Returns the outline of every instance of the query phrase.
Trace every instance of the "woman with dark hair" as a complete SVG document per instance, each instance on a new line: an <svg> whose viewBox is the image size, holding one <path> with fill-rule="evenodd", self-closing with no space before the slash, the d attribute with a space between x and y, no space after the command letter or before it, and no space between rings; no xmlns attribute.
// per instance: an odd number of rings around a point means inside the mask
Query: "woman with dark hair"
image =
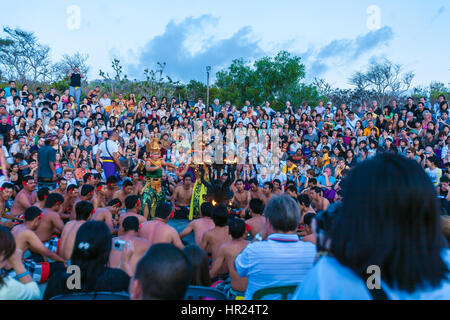
<svg viewBox="0 0 450 320"><path fill-rule="evenodd" d="M190 285L199 286L204 286L209 287L211 284L209 273L209 269L208 258L207 254L197 245L189 245L184 248L183 251L190 260L193 266L193 270L194 270Z"/></svg>
<svg viewBox="0 0 450 320"><path fill-rule="evenodd" d="M31 109L27 109L25 113L25 116L27 123L28 128L30 128L34 126L35 122L35 117L33 109L29 108Z"/></svg>
<svg viewBox="0 0 450 320"><path fill-rule="evenodd" d="M21 116L20 116L18 120L17 124L15 127L16 131L19 136L23 136L26 135L27 123L25 117Z"/></svg>
<svg viewBox="0 0 450 320"><path fill-rule="evenodd" d="M345 154L345 163L348 167L352 168L353 167L357 164L357 159L356 159L354 151L352 149L348 149Z"/></svg>
<svg viewBox="0 0 450 320"><path fill-rule="evenodd" d="M7 132L6 137L4 144L6 145L9 150L11 149L12 145L18 141L18 137L16 133L16 131L13 127Z"/></svg>
<svg viewBox="0 0 450 320"><path fill-rule="evenodd" d="M110 230L104 222L96 221L88 221L81 226L77 232L71 257L70 264L78 266L81 272L80 288L69 289L67 286L68 277L72 275L65 272L66 270L56 273L50 277L43 299L46 300L58 295L80 292L128 292L129 283L131 274L131 268L130 261L133 249L125 245L120 265L122 269L109 268L108 263L112 245Z"/></svg>
<svg viewBox="0 0 450 320"><path fill-rule="evenodd" d="M294 295L294 299L422 299L428 300L443 299L450 299L450 252L447 241L441 232L440 221L440 209L435 188L422 168L414 161L398 155L384 154L363 162L350 171L343 187L343 201L324 240L326 254L321 257Z"/></svg>
<svg viewBox="0 0 450 320"><path fill-rule="evenodd" d="M7 228L0 226L0 300L36 300L40 299L40 291L38 286L24 266L22 260L23 253L20 249L16 249L15 241L11 233ZM13 269L16 275L14 278L8 275L3 271L6 269Z"/></svg>

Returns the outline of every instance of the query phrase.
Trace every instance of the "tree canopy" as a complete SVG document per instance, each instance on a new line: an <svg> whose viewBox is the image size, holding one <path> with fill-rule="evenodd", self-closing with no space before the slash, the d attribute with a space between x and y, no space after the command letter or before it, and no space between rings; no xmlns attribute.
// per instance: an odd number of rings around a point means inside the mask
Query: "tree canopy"
<svg viewBox="0 0 450 320"><path fill-rule="evenodd" d="M216 75L217 80L215 84L220 91L221 96L225 99L230 100L238 106L244 106L245 100L249 100L253 104L262 104L267 100L276 108L281 108L285 101L289 101L294 104L300 104L304 101L309 102L314 102L319 98L318 93L314 86L302 83L301 80L305 78L305 66L300 62L302 58L292 55L286 51L281 51L274 57L263 57L251 63L242 59L235 59L227 69L219 71Z"/></svg>

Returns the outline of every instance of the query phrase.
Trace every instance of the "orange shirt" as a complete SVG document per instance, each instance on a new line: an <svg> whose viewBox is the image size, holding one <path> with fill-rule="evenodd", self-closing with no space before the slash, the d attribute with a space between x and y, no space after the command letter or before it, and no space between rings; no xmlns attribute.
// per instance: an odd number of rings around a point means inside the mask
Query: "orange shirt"
<svg viewBox="0 0 450 320"><path fill-rule="evenodd" d="M364 129L363 135L365 136L369 136L371 133L372 128L368 127ZM377 130L376 131L377 136L379 136L379 130L378 128L374 126L373 129Z"/></svg>
<svg viewBox="0 0 450 320"><path fill-rule="evenodd" d="M90 173L91 171L87 169L85 170L80 169L82 168L77 168L74 173L75 179L78 180L82 180L84 175L87 173Z"/></svg>

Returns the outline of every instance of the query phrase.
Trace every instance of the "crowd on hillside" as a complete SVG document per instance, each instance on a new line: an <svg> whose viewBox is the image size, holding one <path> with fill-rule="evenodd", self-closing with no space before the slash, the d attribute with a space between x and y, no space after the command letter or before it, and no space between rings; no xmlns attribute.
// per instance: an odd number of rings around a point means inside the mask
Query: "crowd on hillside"
<svg viewBox="0 0 450 320"><path fill-rule="evenodd" d="M183 298L188 284L211 286L223 291L231 299L241 298L251 299L258 290L279 284L306 283L294 293L294 298L333 298L338 284L330 284L329 295L323 296L313 289L322 284L323 272L347 266L357 271L361 266L352 265L351 252L344 253L342 247L346 240L330 229L335 238L331 249L324 245L315 230L322 220L315 216L343 203L345 214L340 218L348 230L359 221L372 234L369 226L352 216L348 187L343 188L344 181L354 181L352 197L383 201L374 187L388 189L422 168L431 188L423 196L426 202L436 195L440 199L434 208L445 216L448 211L450 171L450 124L448 103L444 94L433 104L424 97L398 106L396 99L384 106L375 101L364 101L354 110L322 101L316 106L293 106L288 100L280 111L273 109L270 102L246 101L244 107L215 98L210 106L200 99L194 103L169 97L136 97L133 93L125 92L112 97L98 86L81 97L82 75L75 68L70 74L70 88L64 92L32 90L25 84L18 88L13 80L0 91L0 243L0 297L26 299L41 296L36 283L47 283L44 299L67 293L65 267L71 263L81 266L86 291L127 291L131 298ZM416 289L421 280L414 284L408 283L405 277L399 279L400 292L393 288L393 279L385 278L389 298L405 298L401 290ZM217 184L228 186L231 195L222 201L206 193L207 186L216 178ZM178 292L142 292L148 289L145 284L160 280L181 287ZM430 258L438 264L428 280L437 286L448 268L438 254ZM373 185L362 183L352 169L363 168L364 162L382 182L368 174ZM371 298L368 294L359 295L356 277L342 297ZM186 270L185 279L175 279L170 272L172 264ZM336 258L328 257L314 267L318 253L331 250ZM400 191L417 192L411 181L423 181L412 177ZM176 218L187 223L178 231L169 224ZM360 261L384 263L386 256L375 256ZM146 268L160 268L160 274L149 275ZM197 144L199 126L207 135ZM438 291L448 298L448 282ZM196 235L191 246L186 238L192 232ZM358 211L372 210L357 202ZM380 166L378 161L383 158L392 165ZM353 254L366 254L362 248L355 248ZM426 209L416 207L418 218ZM347 241L362 241L359 234ZM159 243L171 243L173 247L159 247ZM287 244L294 242L298 255ZM1 286L11 286L7 294ZM270 250L263 244L272 241ZM393 194L393 198L411 195ZM219 167L213 162L221 158ZM398 175L398 182L389 178ZM440 229L432 230L441 236Z"/></svg>

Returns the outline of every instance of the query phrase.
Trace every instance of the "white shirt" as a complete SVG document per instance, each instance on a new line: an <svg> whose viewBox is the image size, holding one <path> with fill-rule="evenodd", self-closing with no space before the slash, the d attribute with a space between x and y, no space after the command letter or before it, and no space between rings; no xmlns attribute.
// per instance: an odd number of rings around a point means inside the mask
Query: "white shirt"
<svg viewBox="0 0 450 320"><path fill-rule="evenodd" d="M109 157L109 158L113 157L114 153L117 153L119 150L117 143L111 140L106 140L100 144L99 148L101 152L100 157ZM108 149L107 151L106 146L107 144ZM109 149L109 154L108 152Z"/></svg>
<svg viewBox="0 0 450 320"><path fill-rule="evenodd" d="M198 106L199 110L202 110L206 108L206 106L202 103L201 105L197 103L194 105L194 108L197 108Z"/></svg>
<svg viewBox="0 0 450 320"><path fill-rule="evenodd" d="M273 180L278 179L282 184L286 183L287 177L287 175L285 173L281 172L278 175L274 174L273 176Z"/></svg>
<svg viewBox="0 0 450 320"><path fill-rule="evenodd" d="M9 276L5 276L7 277L3 278L4 284L0 288L0 300L41 300L40 294L40 290L36 282L33 281L26 284L20 282Z"/></svg>
<svg viewBox="0 0 450 320"><path fill-rule="evenodd" d="M315 109L316 112L321 115L325 110L325 107L321 106L323 107L317 106Z"/></svg>
<svg viewBox="0 0 450 320"><path fill-rule="evenodd" d="M9 153L6 147L4 146L2 146L2 147L4 154L5 158L9 158Z"/></svg>
<svg viewBox="0 0 450 320"><path fill-rule="evenodd" d="M105 108L105 107L109 107L111 104L111 99L109 98L104 99L103 97L99 99L99 103Z"/></svg>

